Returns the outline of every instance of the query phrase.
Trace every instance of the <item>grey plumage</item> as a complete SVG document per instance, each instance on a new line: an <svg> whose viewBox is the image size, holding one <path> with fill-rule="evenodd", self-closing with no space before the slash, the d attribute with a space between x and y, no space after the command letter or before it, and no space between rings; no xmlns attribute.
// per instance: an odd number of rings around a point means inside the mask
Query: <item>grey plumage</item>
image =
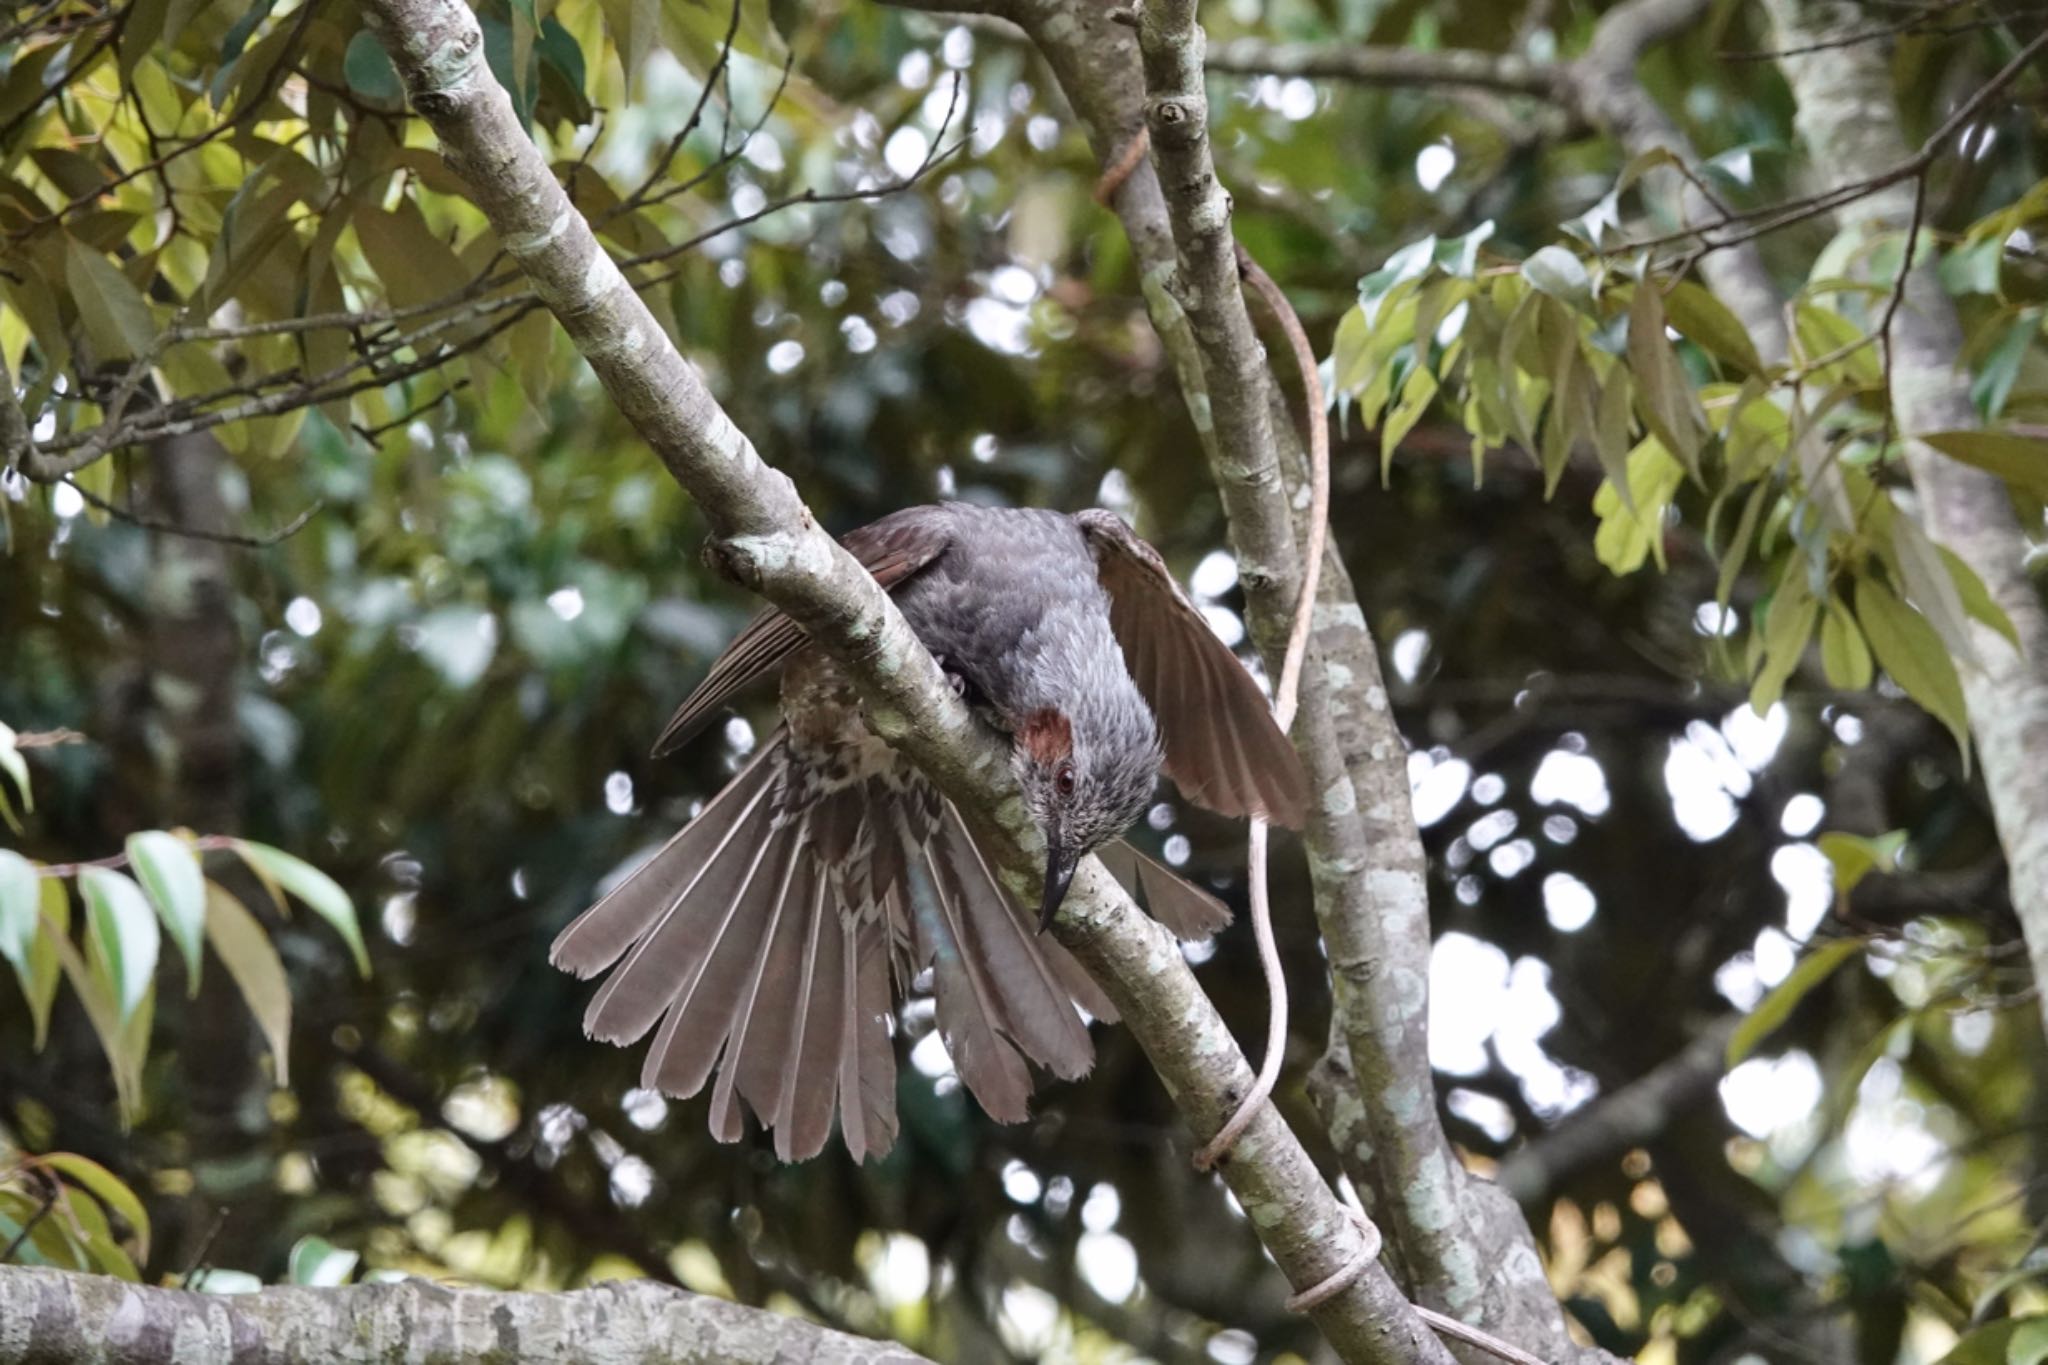
<svg viewBox="0 0 2048 1365"><path fill-rule="evenodd" d="M834 1111L855 1159L885 1152L895 1137L893 1003L930 966L938 1026L963 1082L993 1118L1017 1122L1028 1114L1032 1062L1069 1079L1087 1072L1093 1055L1081 1014L1112 1020L1114 1010L1078 965L1002 888L958 811L866 726L849 680L789 619L767 610L742 631L663 732L656 752L672 750L748 683L780 670L784 724L692 823L556 940L552 961L586 978L617 964L585 1014L591 1036L626 1045L659 1026L643 1067L643 1085L685 1097L713 1084L710 1126L725 1141L742 1135L741 1102L774 1131L779 1156L801 1160L823 1147ZM1079 514L952 505L907 509L848 535L844 543L894 596L912 628L989 722L1011 736L1017 777L1050 849L1044 912L1048 918L1078 857L1097 849L1162 922L1184 937L1204 936L1228 920L1220 904L1117 839L1148 803L1162 762L1191 798L1229 814L1258 813L1297 826L1306 803L1303 778L1257 687L1180 591L1154 552L1106 511Z"/></svg>

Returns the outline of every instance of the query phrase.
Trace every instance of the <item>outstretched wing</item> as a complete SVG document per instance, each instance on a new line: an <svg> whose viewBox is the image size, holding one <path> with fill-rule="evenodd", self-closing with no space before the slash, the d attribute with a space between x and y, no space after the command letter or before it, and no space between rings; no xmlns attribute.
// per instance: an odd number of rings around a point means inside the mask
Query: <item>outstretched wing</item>
<svg viewBox="0 0 2048 1365"><path fill-rule="evenodd" d="M1100 579L1111 600L1111 626L1135 683L1154 713L1162 734L1166 771L1190 800L1228 816L1259 813L1273 823L1298 830L1306 817L1307 783L1292 745L1274 721L1270 707L1255 681L1186 597L1157 552L1111 512L1095 509L1076 514L1074 519L1093 549Z"/></svg>
<svg viewBox="0 0 2048 1365"><path fill-rule="evenodd" d="M799 625L779 610L770 606L759 613L742 629L667 723L653 747L656 758L677 749L740 690L774 673L807 639ZM848 533L840 542L886 590L892 590L937 559L951 541L946 520L924 506L901 510Z"/></svg>

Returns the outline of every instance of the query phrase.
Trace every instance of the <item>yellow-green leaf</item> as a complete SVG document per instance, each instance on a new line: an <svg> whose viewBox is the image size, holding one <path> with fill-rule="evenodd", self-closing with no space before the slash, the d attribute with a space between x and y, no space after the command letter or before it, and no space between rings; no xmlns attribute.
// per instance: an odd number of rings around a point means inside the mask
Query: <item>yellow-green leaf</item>
<svg viewBox="0 0 2048 1365"><path fill-rule="evenodd" d="M2040 498L2048 499L2048 440L2004 432L1962 430L1924 434L1919 439L1946 456L1984 470Z"/></svg>
<svg viewBox="0 0 2048 1365"><path fill-rule="evenodd" d="M1972 568L1947 547L1936 545L1936 549L1955 585L1965 612L1971 617L1998 632L2017 650L2021 648L2019 636L2013 622L2004 610L1991 596L1986 585Z"/></svg>
<svg viewBox="0 0 2048 1365"><path fill-rule="evenodd" d="M147 1213L141 1201L126 1184L103 1166L85 1157L70 1153L54 1153L41 1158L44 1164L57 1171L69 1181L90 1192L93 1196L120 1215L133 1228L141 1255L147 1259L152 1229Z"/></svg>
<svg viewBox="0 0 2048 1365"><path fill-rule="evenodd" d="M1712 354L1746 374L1761 374L1764 366L1747 328L1710 292L1692 281L1681 281L1673 287L1664 300L1669 321L1679 332Z"/></svg>
<svg viewBox="0 0 2048 1365"><path fill-rule="evenodd" d="M71 906L65 882L59 877L42 878L40 907L43 930L31 946L29 975L24 987L31 1013L33 1046L40 1052L47 1039L49 1018L61 975L57 941L67 942L71 924Z"/></svg>
<svg viewBox="0 0 2048 1365"><path fill-rule="evenodd" d="M1843 964L1864 949L1864 941L1854 938L1839 938L1821 944L1801 958L1784 980L1771 990L1730 1036L1725 1055L1726 1066L1731 1069L1752 1053L1765 1039L1785 1022L1804 998Z"/></svg>
<svg viewBox="0 0 2048 1365"><path fill-rule="evenodd" d="M1869 686L1873 677L1873 665L1868 647L1847 608L1840 600L1831 597L1821 628L1821 653L1824 673L1831 686L1847 690L1861 690Z"/></svg>
<svg viewBox="0 0 2048 1365"><path fill-rule="evenodd" d="M278 955L256 918L234 896L210 881L205 885L206 936L258 1022L275 1060L275 1085L289 1084L288 1058L291 1018L291 1002L285 973Z"/></svg>

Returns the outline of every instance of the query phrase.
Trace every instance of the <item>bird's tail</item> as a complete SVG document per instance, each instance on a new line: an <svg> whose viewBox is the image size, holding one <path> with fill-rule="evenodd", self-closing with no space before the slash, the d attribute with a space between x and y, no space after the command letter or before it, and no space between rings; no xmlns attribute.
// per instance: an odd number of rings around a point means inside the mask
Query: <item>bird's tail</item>
<svg viewBox="0 0 2048 1365"><path fill-rule="evenodd" d="M954 807L877 780L846 788L778 821L775 811L784 740L778 735L676 837L561 934L550 953L554 964L583 978L613 969L584 1016L590 1036L627 1045L659 1026L643 1067L641 1084L677 1096L695 1095L718 1069L709 1116L714 1135L730 1142L744 1131L740 1099L772 1130L783 1160L803 1160L823 1148L836 1109L847 1147L857 1160L887 1152L896 1133L893 1000L929 964L938 1024L962 1081L991 1116L1010 1123L1028 1117L1032 1061L1065 1078L1079 1077L1092 1065L1092 1046L1075 1003L1097 1018L1115 1018L1108 1001L1063 947L1036 934L996 878Z"/></svg>
<svg viewBox="0 0 2048 1365"><path fill-rule="evenodd" d="M586 978L618 963L586 1011L585 1032L604 1041L628 1045L661 1024L643 1065L642 1085L681 1097L698 1093L723 1057L712 1098L711 1127L720 1140L735 1141L744 1130L736 1095L775 1131L778 1154L785 1160L804 1159L822 1149L837 1109L846 1144L857 1160L889 1150L895 1135L895 1059L891 1036L891 956L888 927L879 915L849 916L802 817L778 824L771 805L783 747L779 737L764 748L689 825L556 939L550 958L559 967Z"/></svg>

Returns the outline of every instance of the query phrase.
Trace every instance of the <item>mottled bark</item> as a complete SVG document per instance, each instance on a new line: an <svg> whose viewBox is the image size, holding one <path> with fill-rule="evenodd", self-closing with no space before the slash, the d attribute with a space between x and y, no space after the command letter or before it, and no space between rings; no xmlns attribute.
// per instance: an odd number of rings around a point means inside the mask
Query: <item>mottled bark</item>
<svg viewBox="0 0 2048 1365"><path fill-rule="evenodd" d="M391 53L415 106L434 128L448 163L623 412L702 508L715 530L714 555L723 568L791 614L856 676L876 727L919 763L983 830L1002 873L1019 894L1035 896L1042 859L1040 836L1025 812L1002 745L974 721L887 597L853 559L817 527L786 477L766 466L651 316L567 198L486 68L476 19L460 0L372 0L365 13ZM1104 986L1167 1083L1198 1138L1214 1133L1249 1083L1250 1070L1165 931L1142 916L1092 858L1076 877L1056 930ZM1239 1147L1224 1174L1268 1250L1295 1286L1313 1285L1352 1260L1364 1242L1286 1124L1269 1113ZM1384 1361L1448 1358L1384 1273L1375 1266L1313 1311L1319 1327L1347 1359Z"/></svg>
<svg viewBox="0 0 2048 1365"><path fill-rule="evenodd" d="M1344 1064L1332 1072L1363 1079L1346 1090L1345 1168L1368 1194L1417 1299L1519 1344L1560 1358L1573 1350L1520 1211L1461 1164L1439 1124L1425 1032L1430 941L1425 857L1410 807L1405 748L1387 704L1376 648L1337 554L1328 553L1294 735L1318 798L1307 835L1319 919L1332 964ZM1200 31L1186 2L1152 6L1140 17L1138 40L1092 5L1066 0L1017 0L1002 7L1047 58L1104 165L1112 164L1142 127L1150 132L1155 163L1139 164L1113 199L1141 270L1153 319L1179 371L1189 408L1217 474L1255 639L1276 674L1301 576L1292 518L1307 495L1285 423L1275 422L1276 391L1237 284L1228 194L1216 179L1209 152ZM1134 64L1145 73L1143 88L1130 80Z"/></svg>
<svg viewBox="0 0 2048 1365"><path fill-rule="evenodd" d="M801 1361L833 1365L906 1365L926 1359L898 1345L849 1336L800 1320L639 1280L556 1294L456 1289L417 1279L342 1288L273 1287L249 1295L221 1296L141 1286L113 1279L37 1268L0 1267L0 1365L158 1365L171 1361L267 1365L317 1361L345 1365L454 1365L478 1361L575 1362L579 1365L737 1365L742 1362Z"/></svg>
<svg viewBox="0 0 2048 1365"><path fill-rule="evenodd" d="M2010 889L2037 980L2048 981L2048 611L2023 566L2029 543L2000 479L1946 458L1915 436L1981 425L1970 395L1962 329L1930 253L1923 250L1904 278L1902 303L1890 317L1889 364L1893 408L1927 533L1974 569L2018 631L2020 651L1994 631L1972 621L1970 637L1981 666L1960 665L1975 747L2009 870ZM1797 126L1823 179L1829 187L1865 180L1908 161L1885 43L1835 41L1870 31L1869 15L1859 6L1834 0L1768 0L1781 48L1816 48L1779 61L1799 103ZM1913 218L1915 187L1910 181L1889 186L1846 205L1837 216L1843 227L1901 234ZM2041 1005L2048 1020L2048 992Z"/></svg>

